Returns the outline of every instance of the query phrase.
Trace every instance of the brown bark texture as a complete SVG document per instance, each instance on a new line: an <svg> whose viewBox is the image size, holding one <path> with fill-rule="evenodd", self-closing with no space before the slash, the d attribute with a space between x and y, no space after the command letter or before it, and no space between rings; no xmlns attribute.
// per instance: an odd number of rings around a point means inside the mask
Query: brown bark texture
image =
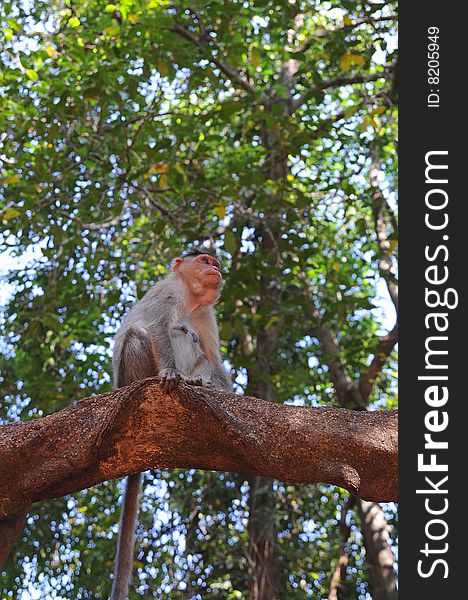
<svg viewBox="0 0 468 600"><path fill-rule="evenodd" d="M26 511L17 515L3 519L0 519L0 568L2 568L6 561L23 527L27 516Z"/></svg>
<svg viewBox="0 0 468 600"><path fill-rule="evenodd" d="M276 529L275 524L275 502L276 496L273 491L273 479L266 477L254 476L249 478L249 511L248 534L249 546L248 550L249 572L249 600L278 600L282 597L281 590L281 567L278 554Z"/></svg>
<svg viewBox="0 0 468 600"><path fill-rule="evenodd" d="M111 392L86 398L56 413L33 421L3 425L0 429L0 520L25 512L31 503L68 494L127 474L158 468L194 468L268 476L291 482L325 482L343 487L365 499L375 501L397 500L397 411L358 412L340 408L308 408L274 404L260 399L183 384L171 395L163 393L158 378L149 378Z"/></svg>
<svg viewBox="0 0 468 600"><path fill-rule="evenodd" d="M371 502L367 502L360 499L355 499L360 517L364 543L366 550L366 558L369 571L369 578L371 585L372 595L375 600L398 600L398 591L396 585L396 578L394 570L394 558L390 543L390 538L388 533L387 524L383 510L378 504Z"/></svg>

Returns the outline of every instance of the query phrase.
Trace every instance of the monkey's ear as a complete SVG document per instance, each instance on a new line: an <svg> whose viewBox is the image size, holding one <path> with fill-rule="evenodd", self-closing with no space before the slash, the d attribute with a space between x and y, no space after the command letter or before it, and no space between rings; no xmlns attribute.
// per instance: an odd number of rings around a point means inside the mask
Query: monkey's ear
<svg viewBox="0 0 468 600"><path fill-rule="evenodd" d="M179 268L183 261L183 258L179 257L178 257L174 259L173 260L171 264L171 270L176 272Z"/></svg>

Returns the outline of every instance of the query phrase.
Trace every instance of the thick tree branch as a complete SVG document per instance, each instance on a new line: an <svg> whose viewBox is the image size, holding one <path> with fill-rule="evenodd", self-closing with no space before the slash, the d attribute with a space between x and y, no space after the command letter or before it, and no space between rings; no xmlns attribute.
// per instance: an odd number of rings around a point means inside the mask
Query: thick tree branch
<svg viewBox="0 0 468 600"><path fill-rule="evenodd" d="M32 502L62 496L123 475L150 469L175 467L237 472L267 476L288 481L308 483L321 481L341 486L369 500L380 501L395 500L397 495L397 411L360 412L330 408L308 408L280 405L249 397L242 397L205 388L182 385L172 396L162 392L157 378L149 378L122 389L88 398L47 417L28 422L8 424L0 427L0 518L12 517L26 510Z"/></svg>

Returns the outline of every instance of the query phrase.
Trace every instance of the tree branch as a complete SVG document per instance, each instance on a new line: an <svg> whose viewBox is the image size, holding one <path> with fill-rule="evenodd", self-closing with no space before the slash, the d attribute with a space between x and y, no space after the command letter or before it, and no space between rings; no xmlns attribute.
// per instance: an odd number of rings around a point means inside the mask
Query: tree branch
<svg viewBox="0 0 468 600"><path fill-rule="evenodd" d="M32 502L65 495L126 474L157 468L193 468L269 476L286 481L308 483L321 481L341 486L366 499L378 501L395 500L397 495L397 411L356 412L345 409L292 407L206 388L182 385L172 396L162 392L157 378L149 378L124 388L88 398L49 416L31 421L0 426L0 518L8 518L24 512Z"/></svg>
<svg viewBox="0 0 468 600"><path fill-rule="evenodd" d="M246 91L251 94L255 94L255 89L251 83L242 77L242 75L231 65L226 61L220 60L210 52L205 58L217 66L219 70L225 74L230 79L236 82ZM176 23L170 27L170 30L182 37L201 50L203 50L207 45L205 38L197 38L188 30L179 23Z"/></svg>
<svg viewBox="0 0 468 600"><path fill-rule="evenodd" d="M292 110L295 110L314 96L328 89L340 87L347 85L367 83L388 77L386 72L379 72L365 75L345 76L339 77L326 81L324 81L319 85L312 86L298 98L292 102Z"/></svg>
<svg viewBox="0 0 468 600"><path fill-rule="evenodd" d="M366 549L366 558L368 565L372 596L377 600L398 600L398 593L394 568L395 561L390 543L390 538L384 512L378 504L356 498L356 504L360 518L364 545Z"/></svg>
<svg viewBox="0 0 468 600"><path fill-rule="evenodd" d="M341 356L338 339L332 331L320 324L311 331L311 335L317 338L320 343L322 350L327 357L327 361L330 371L331 379L335 388L335 392L341 406L344 407L355 405L361 410L368 410L368 404L362 396L356 383L350 376Z"/></svg>
<svg viewBox="0 0 468 600"><path fill-rule="evenodd" d="M62 209L57 207L53 207L53 210L58 214L76 223L80 229L84 230L97 231L110 228L119 225L125 214L129 206L129 202L124 202L121 212L116 216L112 218L107 221L99 223L97 222L85 223L79 218L67 212Z"/></svg>
<svg viewBox="0 0 468 600"><path fill-rule="evenodd" d="M350 495L346 504L342 506L339 524L341 542L340 555L331 578L328 600L344 600L343 585L346 579L347 571L349 560L349 552L347 548L348 541L351 531L351 526L346 523L347 514L354 505L357 499L352 495Z"/></svg>
<svg viewBox="0 0 468 600"><path fill-rule="evenodd" d="M378 176L380 165L376 147L371 148L371 166L369 175L372 192L372 207L374 215L375 232L380 253L379 270L382 276L386 282L388 291L397 313L398 313L398 283L395 277L394 270L394 262L391 253L391 246L389 240L387 224L389 218L396 225L395 215L391 210L378 182Z"/></svg>
<svg viewBox="0 0 468 600"><path fill-rule="evenodd" d="M352 379L342 358L338 339L334 332L324 325L318 308L311 304L308 309L308 313L311 319L316 323L315 327L311 329L310 335L319 341L323 353L326 357L326 362L330 370L330 374L338 401L343 408L355 405L358 410L368 410L368 403L363 397L357 383Z"/></svg>
<svg viewBox="0 0 468 600"><path fill-rule="evenodd" d="M367 402L377 379L390 354L398 341L398 324L386 335L381 337L380 336L373 359L366 373L363 374L359 382L359 387L363 398Z"/></svg>
<svg viewBox="0 0 468 600"><path fill-rule="evenodd" d="M22 530L27 515L26 510L16 515L4 519L0 519L0 569L3 567L16 541Z"/></svg>

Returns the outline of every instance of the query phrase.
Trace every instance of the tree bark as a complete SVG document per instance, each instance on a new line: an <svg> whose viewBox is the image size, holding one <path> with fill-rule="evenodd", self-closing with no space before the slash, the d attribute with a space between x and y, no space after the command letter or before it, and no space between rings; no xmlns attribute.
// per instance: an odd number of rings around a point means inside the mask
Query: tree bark
<svg viewBox="0 0 468 600"><path fill-rule="evenodd" d="M23 527L27 515L26 511L22 513L0 520L0 568L4 565Z"/></svg>
<svg viewBox="0 0 468 600"><path fill-rule="evenodd" d="M350 378L346 367L341 358L339 344L335 334L319 324L314 330L314 334L320 342L327 355L331 357L329 361L329 366L337 397L342 407L355 404L360 411L369 409L368 400L376 377L380 372L397 339L398 331L398 325L387 335L380 339L374 359L365 375L357 382ZM364 542L369 569L371 589L376 600L396 600L398 596L396 584L396 577L393 569L394 557L388 542L389 538L384 515L382 508L376 502L367 507L365 515L362 511L366 503L357 498L356 503L360 510ZM339 600L339 582L345 578L347 566L347 555L343 554L332 578L329 600Z"/></svg>
<svg viewBox="0 0 468 600"><path fill-rule="evenodd" d="M280 215L278 209L280 197L271 194L268 209L256 226L256 235L266 261L271 270L262 271L259 279L259 301L258 310L265 320L258 326L256 360L248 372L249 391L272 403L277 403L276 390L272 383L272 377L276 371L275 362L278 347L279 323L273 324L268 319L281 316L281 298L283 290L279 268L282 263L278 244ZM276 507L276 495L273 489L273 481L269 478L255 476L249 480L249 522L248 526L249 540L248 554L249 568L249 588L250 600L279 600L283 595L281 569L278 551L278 541L275 523ZM261 127L261 139L267 155L264 170L265 177L278 182L286 179L288 172L288 154L282 146L284 139L280 131L267 128L265 119ZM291 85L295 61L290 61L289 65L283 68L281 78L284 85ZM274 92L270 97L264 97L264 108L268 112L277 98ZM290 101L283 102L283 113L290 109Z"/></svg>
<svg viewBox="0 0 468 600"><path fill-rule="evenodd" d="M397 411L354 412L346 409L294 407L199 387L182 385L172 395L164 394L157 378L149 378L112 392L87 398L54 414L28 422L0 426L0 520L25 512L32 502L66 495L107 480L150 469L175 467L237 472L277 478L285 481L309 483L322 481L343 487L371 501L395 501L397 494Z"/></svg>
<svg viewBox="0 0 468 600"><path fill-rule="evenodd" d="M275 495L272 488L274 482L271 478L256 476L250 476L249 481L249 520L248 524L249 546L248 554L249 566L249 591L251 600L280 600L280 578L279 559L277 551L277 537L275 523Z"/></svg>
<svg viewBox="0 0 468 600"><path fill-rule="evenodd" d="M364 545L366 549L366 559L368 567L373 600L397 600L398 594L394 569L394 557L390 546L386 520L382 509L378 504L357 499L356 503L361 522L361 527L363 535Z"/></svg>
<svg viewBox="0 0 468 600"><path fill-rule="evenodd" d="M249 521L248 525L249 543L248 550L249 572L249 586L250 600L279 600L282 596L282 588L281 567L278 552L278 543L275 520L276 510L276 494L273 489L273 480L267 477L255 476L249 478ZM262 326L257 336L258 357L254 367L248 370L249 390L271 403L276 403L276 393L269 381L262 380L262 373L271 376L270 370L272 365L271 356L275 352L277 335L276 328L272 326L267 332Z"/></svg>

